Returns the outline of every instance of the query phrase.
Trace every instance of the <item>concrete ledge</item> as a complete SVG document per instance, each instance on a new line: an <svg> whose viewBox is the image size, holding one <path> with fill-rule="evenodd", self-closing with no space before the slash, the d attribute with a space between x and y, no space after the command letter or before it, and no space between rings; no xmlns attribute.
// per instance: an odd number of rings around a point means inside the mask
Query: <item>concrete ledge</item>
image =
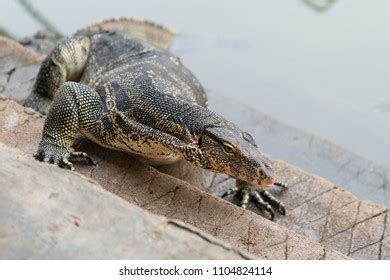
<svg viewBox="0 0 390 280"><path fill-rule="evenodd" d="M213 237L181 222L150 214L140 208L128 203L104 190L93 181L77 174L50 166L39 164L29 156L25 156L16 150L7 148L0 143L0 259L7 259L251 259L250 255L241 252L219 241Z"/></svg>

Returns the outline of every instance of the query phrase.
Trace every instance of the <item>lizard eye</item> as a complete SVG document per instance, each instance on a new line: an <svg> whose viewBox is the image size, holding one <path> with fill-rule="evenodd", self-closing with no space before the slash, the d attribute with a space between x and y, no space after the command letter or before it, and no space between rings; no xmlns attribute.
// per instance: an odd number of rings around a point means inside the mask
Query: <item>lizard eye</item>
<svg viewBox="0 0 390 280"><path fill-rule="evenodd" d="M225 153L230 154L234 154L235 150L235 149L231 144L224 142L226 143L222 143L222 146L225 152Z"/></svg>

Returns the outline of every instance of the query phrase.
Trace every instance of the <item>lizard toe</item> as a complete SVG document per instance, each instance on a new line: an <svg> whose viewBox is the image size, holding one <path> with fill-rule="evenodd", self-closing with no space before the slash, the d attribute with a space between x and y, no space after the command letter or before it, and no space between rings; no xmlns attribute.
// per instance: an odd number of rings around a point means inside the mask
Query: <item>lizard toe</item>
<svg viewBox="0 0 390 280"><path fill-rule="evenodd" d="M74 169L73 164L65 157L61 159L59 163L59 167L71 170L73 171Z"/></svg>
<svg viewBox="0 0 390 280"><path fill-rule="evenodd" d="M73 151L75 152L70 153L70 160L73 161L83 161L87 163L88 164L92 165L96 165L96 164L88 154L84 152L79 152Z"/></svg>
<svg viewBox="0 0 390 280"><path fill-rule="evenodd" d="M58 146L50 143L42 142L41 142L39 146L38 151L34 154L34 158L37 160L47 163L56 165L62 168L65 168L73 170L73 167L69 160L70 156L70 154L68 150L64 147Z"/></svg>
<svg viewBox="0 0 390 280"><path fill-rule="evenodd" d="M281 201L269 192L265 190L257 190L257 193L261 196L264 201L272 206L272 208L279 212L280 214L285 215L286 215L286 210L285 206L282 201Z"/></svg>
<svg viewBox="0 0 390 280"><path fill-rule="evenodd" d="M44 159L44 156L43 151L38 150L37 153L33 154L33 156L36 160L41 161L45 160Z"/></svg>

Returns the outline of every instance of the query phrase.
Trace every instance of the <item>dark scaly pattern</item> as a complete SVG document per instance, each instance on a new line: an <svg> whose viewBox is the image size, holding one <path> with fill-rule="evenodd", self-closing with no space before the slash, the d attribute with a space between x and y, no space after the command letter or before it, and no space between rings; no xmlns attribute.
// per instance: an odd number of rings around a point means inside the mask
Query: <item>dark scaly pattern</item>
<svg viewBox="0 0 390 280"><path fill-rule="evenodd" d="M136 38L129 37L113 31L98 30L83 32L60 43L42 65L31 95L26 104L45 112L50 102L47 100L54 98L47 116L41 141L35 158L73 169L71 161L83 159L91 161L85 153L73 151L72 145L77 131L99 144L106 147L131 153L154 164L166 164L182 158L199 167L227 174L237 179L237 186L227 194L238 193L242 196L242 206L246 207L250 199L254 199L256 203L273 217L275 209L281 213L285 213L284 206L267 192L259 191L257 186L270 187L275 183L271 167L257 146L252 136L233 124L206 108L207 100L204 89L192 73L183 65L179 59L168 51Z"/></svg>

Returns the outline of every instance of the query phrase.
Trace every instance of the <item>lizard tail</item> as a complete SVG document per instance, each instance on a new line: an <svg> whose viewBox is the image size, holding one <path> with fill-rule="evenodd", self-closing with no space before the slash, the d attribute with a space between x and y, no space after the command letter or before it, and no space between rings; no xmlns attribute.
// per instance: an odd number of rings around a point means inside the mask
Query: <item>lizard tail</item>
<svg viewBox="0 0 390 280"><path fill-rule="evenodd" d="M48 113L52 100L49 98L43 95L35 94L30 94L26 99L23 104L23 106L32 108L40 113L45 115Z"/></svg>

